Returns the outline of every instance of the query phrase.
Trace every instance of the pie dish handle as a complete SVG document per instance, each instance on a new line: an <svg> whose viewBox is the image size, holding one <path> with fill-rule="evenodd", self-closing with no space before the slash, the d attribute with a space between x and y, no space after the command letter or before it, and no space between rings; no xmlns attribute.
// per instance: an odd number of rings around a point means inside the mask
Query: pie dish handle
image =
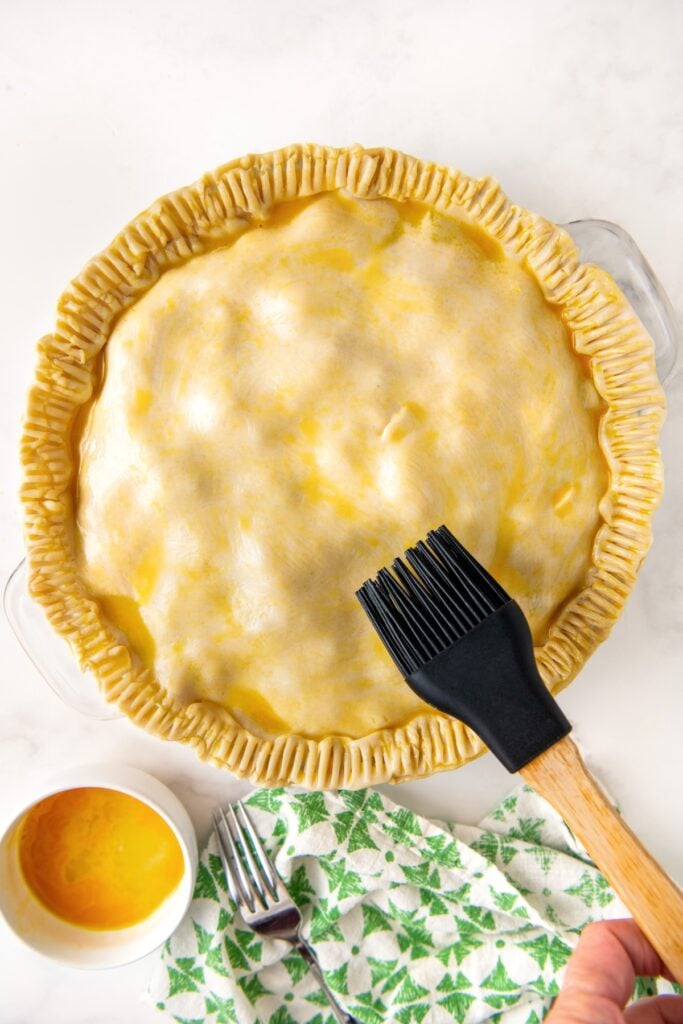
<svg viewBox="0 0 683 1024"><path fill-rule="evenodd" d="M52 690L69 706L90 717L102 720L120 719L123 715L114 707L107 704L101 694L97 680L91 674L81 671L68 643L52 629L41 607L30 597L27 587L27 561L23 559L8 579L4 592L3 604L6 617L21 646Z"/></svg>
<svg viewBox="0 0 683 1024"><path fill-rule="evenodd" d="M622 228L613 222L597 219L581 219L561 225L577 243L582 261L598 265L610 274L627 298L644 326L654 340L657 371L662 385L671 377L681 348L681 329L669 299L652 268L631 236Z"/></svg>

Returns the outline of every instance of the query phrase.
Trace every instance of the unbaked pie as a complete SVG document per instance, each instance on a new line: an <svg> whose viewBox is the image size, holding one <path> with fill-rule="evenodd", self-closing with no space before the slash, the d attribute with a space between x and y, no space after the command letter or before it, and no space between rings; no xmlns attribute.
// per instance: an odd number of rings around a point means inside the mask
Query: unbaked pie
<svg viewBox="0 0 683 1024"><path fill-rule="evenodd" d="M261 782L345 787L415 777L465 762L484 748L471 731L422 704L397 674L354 597L356 587L429 529L445 521L520 603L531 623L541 675L555 692L572 678L618 617L650 540L650 519L662 486L657 439L664 407L650 340L608 274L580 263L572 240L560 229L510 204L493 181L473 179L393 151L295 146L238 160L158 202L132 222L72 283L60 300L55 333L43 340L23 438L24 490L32 594L101 685L102 693L137 723L160 736L192 743L202 757Z"/></svg>

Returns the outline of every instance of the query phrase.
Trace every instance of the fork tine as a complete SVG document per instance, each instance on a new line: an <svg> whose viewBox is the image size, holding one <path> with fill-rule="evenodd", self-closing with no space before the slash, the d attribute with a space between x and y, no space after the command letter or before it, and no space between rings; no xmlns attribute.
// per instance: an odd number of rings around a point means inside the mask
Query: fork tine
<svg viewBox="0 0 683 1024"><path fill-rule="evenodd" d="M221 828L221 820L217 810L214 810L213 815L214 827L214 831L216 835L219 851L230 896L237 907L242 906L242 898L236 883L233 867L230 862L227 844L223 836Z"/></svg>
<svg viewBox="0 0 683 1024"><path fill-rule="evenodd" d="M240 854L242 865L246 861L247 873L252 886L257 892L264 909L268 909L268 881L265 877L259 865L254 858L245 830L237 816L234 805L230 805L228 809L236 846Z"/></svg>
<svg viewBox="0 0 683 1024"><path fill-rule="evenodd" d="M223 809L219 807L219 812L224 829L224 834L227 840L228 859L233 870L233 879L242 898L239 902L246 905L253 914L256 910L257 894L245 870L230 827Z"/></svg>
<svg viewBox="0 0 683 1024"><path fill-rule="evenodd" d="M247 835L260 866L262 875L265 879L272 895L277 901L279 897L278 890L278 883L282 884L268 855L265 850L243 803L240 799L235 806L241 812L243 828Z"/></svg>

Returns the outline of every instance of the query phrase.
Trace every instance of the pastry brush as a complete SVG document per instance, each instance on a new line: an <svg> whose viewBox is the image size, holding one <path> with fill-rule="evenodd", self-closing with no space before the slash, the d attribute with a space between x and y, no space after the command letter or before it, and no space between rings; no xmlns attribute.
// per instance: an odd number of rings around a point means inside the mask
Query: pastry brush
<svg viewBox="0 0 683 1024"><path fill-rule="evenodd" d="M510 772L517 772L559 812L614 888L677 981L683 982L683 894L631 831L587 769L570 735L571 725L542 681L535 663L531 633L521 608L443 525L405 552L405 562L397 558L389 569L382 568L375 579L366 581L356 595L406 682L420 698L442 712L460 719L475 731Z"/></svg>

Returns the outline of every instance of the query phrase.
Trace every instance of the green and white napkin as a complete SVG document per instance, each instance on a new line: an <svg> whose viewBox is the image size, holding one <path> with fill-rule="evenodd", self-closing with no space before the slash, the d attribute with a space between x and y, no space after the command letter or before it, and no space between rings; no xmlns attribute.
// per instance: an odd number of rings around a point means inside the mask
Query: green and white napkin
<svg viewBox="0 0 683 1024"><path fill-rule="evenodd" d="M626 911L558 815L526 785L513 792L475 828L423 819L373 790L317 792L277 789L255 791L246 801L254 822L304 918L304 933L316 951L328 982L344 1007L364 1024L476 1024L483 1021L503 1021L507 1024L538 1024L547 1013L581 929L592 920L626 915ZM213 835L201 857L195 895L187 918L165 946L145 999L181 1024L334 1024L327 1005L304 961L284 942L257 937L242 921L229 900ZM670 984L642 978L636 987L636 996L674 991Z"/></svg>

